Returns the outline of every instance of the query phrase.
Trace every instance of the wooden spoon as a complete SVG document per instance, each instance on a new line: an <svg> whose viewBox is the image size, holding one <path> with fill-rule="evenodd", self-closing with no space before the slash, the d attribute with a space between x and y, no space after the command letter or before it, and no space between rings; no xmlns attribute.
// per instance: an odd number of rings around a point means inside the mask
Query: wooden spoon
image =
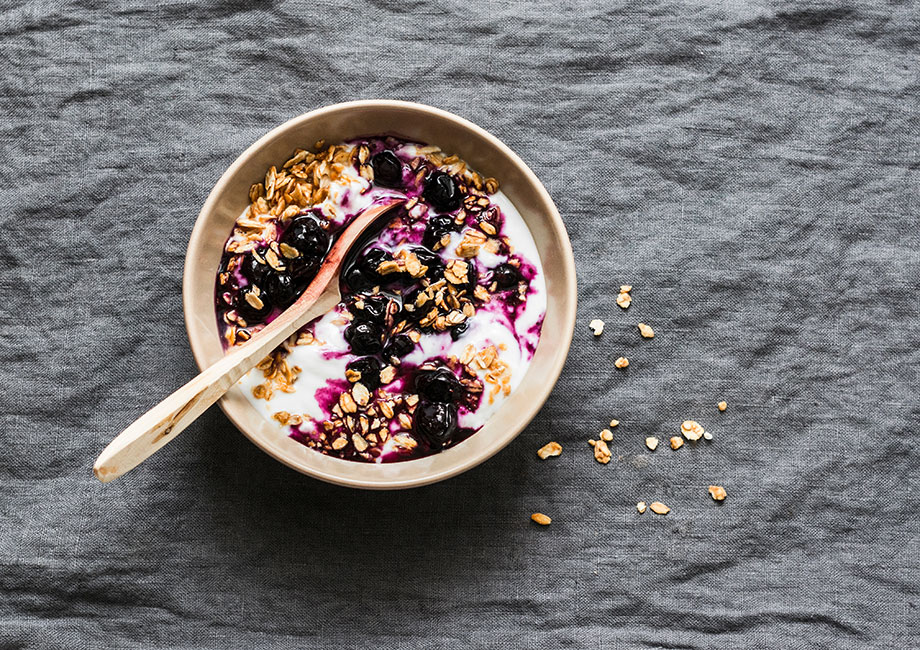
<svg viewBox="0 0 920 650"><path fill-rule="evenodd" d="M114 439L97 458L93 468L95 476L104 483L111 481L134 468L169 442L226 393L245 374L254 367L291 335L313 319L326 313L341 301L339 278L343 261L353 243L380 217L401 201L370 207L356 217L338 238L312 282L299 299L242 346L234 347L219 361L204 371L143 415Z"/></svg>

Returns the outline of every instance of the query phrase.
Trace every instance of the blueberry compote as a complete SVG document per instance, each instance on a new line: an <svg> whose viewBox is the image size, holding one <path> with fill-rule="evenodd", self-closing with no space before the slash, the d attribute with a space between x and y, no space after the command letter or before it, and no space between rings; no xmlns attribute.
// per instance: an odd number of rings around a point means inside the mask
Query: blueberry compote
<svg viewBox="0 0 920 650"><path fill-rule="evenodd" d="M227 240L217 279L217 312L225 346L242 344L290 305L310 285L338 233L360 212L375 204L401 199L389 222L347 261L342 272L342 300L333 310L304 327L240 382L256 406L294 439L319 452L347 460L383 463L422 457L460 443L478 430L521 379L539 340L545 308L545 285L533 241L515 208L498 194L495 179L484 179L459 160L436 149L384 136L295 152L293 157L250 189L250 205Z"/></svg>

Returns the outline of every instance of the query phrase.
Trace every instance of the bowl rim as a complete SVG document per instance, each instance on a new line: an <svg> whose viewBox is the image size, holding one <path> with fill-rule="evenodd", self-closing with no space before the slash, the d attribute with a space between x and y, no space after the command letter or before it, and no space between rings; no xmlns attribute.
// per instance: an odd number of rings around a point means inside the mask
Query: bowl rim
<svg viewBox="0 0 920 650"><path fill-rule="evenodd" d="M197 217L188 242L183 270L182 299L186 332L196 365L203 372L206 360L203 342L194 332L192 274L198 258L191 253L203 247L207 218L237 171L275 138L308 122L329 114L359 109L399 109L425 113L462 130L471 131L497 149L512 162L549 208L546 216L560 248L565 280L564 291L569 299L568 308L560 315L563 326L554 338L562 353L556 355L538 390L532 391L531 406L526 414L517 416L518 425L512 427L491 447L463 457L449 467L416 477L387 480L344 477L308 465L290 456L248 431L222 399L218 403L226 416L243 435L269 456L299 472L326 482L349 487L368 489L402 489L422 486L448 479L464 472L484 462L506 447L525 429L542 408L556 384L566 361L574 333L577 304L577 284L574 257L570 240L563 220L549 193L536 175L518 155L500 140L484 129L464 118L444 110L423 104L400 100L370 99L344 102L324 106L291 118L267 132L245 149L222 174L209 193ZM355 462L332 458L353 467ZM378 467L372 464L356 463L361 466ZM398 464L417 462L411 459ZM502 412L500 408L492 418Z"/></svg>

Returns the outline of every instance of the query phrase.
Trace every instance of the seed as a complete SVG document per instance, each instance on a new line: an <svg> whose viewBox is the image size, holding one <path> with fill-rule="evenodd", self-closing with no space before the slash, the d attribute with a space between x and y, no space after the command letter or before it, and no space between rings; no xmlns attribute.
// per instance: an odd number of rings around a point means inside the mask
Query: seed
<svg viewBox="0 0 920 650"><path fill-rule="evenodd" d="M651 503L649 507L655 514L664 515L668 514L671 509L663 503L655 501Z"/></svg>
<svg viewBox="0 0 920 650"><path fill-rule="evenodd" d="M540 525L544 526L548 526L552 522L551 518L544 514L540 513L533 513L531 516L532 521Z"/></svg>
<svg viewBox="0 0 920 650"><path fill-rule="evenodd" d="M562 448L560 444L556 442L549 442L538 450L537 455L544 460L550 457L559 456L562 452Z"/></svg>
<svg viewBox="0 0 920 650"><path fill-rule="evenodd" d="M654 338L655 334L651 327L644 323L639 323L638 328L642 337L652 339L650 338Z"/></svg>
<svg viewBox="0 0 920 650"><path fill-rule="evenodd" d="M340 450L348 444L348 440L344 437L340 437L333 441L331 445L333 450Z"/></svg>
<svg viewBox="0 0 920 650"><path fill-rule="evenodd" d="M710 441L713 439L713 435L708 431L704 431L703 436L704 439Z"/></svg>
<svg viewBox="0 0 920 650"><path fill-rule="evenodd" d="M726 401L720 401L717 406L719 411L723 412L727 409L727 405L728 406Z"/></svg>
<svg viewBox="0 0 920 650"><path fill-rule="evenodd" d="M340 394L339 401L339 405L344 413L353 413L357 411L357 405L349 392L344 392Z"/></svg>
<svg viewBox="0 0 920 650"><path fill-rule="evenodd" d="M656 449L659 443L659 438L652 436L646 437L645 441L646 447L652 451Z"/></svg>
<svg viewBox="0 0 920 650"><path fill-rule="evenodd" d="M682 423L681 430L682 435L691 441L696 441L703 437L705 430L698 422L691 420L687 420Z"/></svg>
<svg viewBox="0 0 920 650"><path fill-rule="evenodd" d="M279 247L280 250L283 256L288 259L292 259L296 258L300 255L299 250L287 244L282 242Z"/></svg>
<svg viewBox="0 0 920 650"><path fill-rule="evenodd" d="M708 488L709 493L713 500L718 501L722 501L726 498L727 494L725 490L722 486L714 485L710 485Z"/></svg>
<svg viewBox="0 0 920 650"><path fill-rule="evenodd" d="M359 453L364 451L368 448L369 444L360 434L355 433L352 437L352 441L356 449Z"/></svg>
<svg viewBox="0 0 920 650"><path fill-rule="evenodd" d="M670 445L673 450L677 450L684 445L684 440L679 436L674 436L670 438Z"/></svg>
<svg viewBox="0 0 920 650"><path fill-rule="evenodd" d="M259 310L263 309L264 305L262 301L254 292L248 292L244 295L245 299L254 309Z"/></svg>
<svg viewBox="0 0 920 650"><path fill-rule="evenodd" d="M396 375L396 371L395 367L388 365L380 371L380 377L381 383L385 384L389 384L394 380Z"/></svg>
<svg viewBox="0 0 920 650"><path fill-rule="evenodd" d="M645 512L647 508L647 506L646 502L642 501L641 501L636 504L637 511L641 514Z"/></svg>
<svg viewBox="0 0 920 650"><path fill-rule="evenodd" d="M593 319L589 324L590 329L591 329L596 337L601 335L603 331L604 327L604 321L597 319Z"/></svg>
<svg viewBox="0 0 920 650"><path fill-rule="evenodd" d="M594 446L594 454L596 461L602 464L607 464L611 459L611 454L608 446L604 440L597 440Z"/></svg>
<svg viewBox="0 0 920 650"><path fill-rule="evenodd" d="M352 396L356 403L361 406L366 406L370 397L370 391L361 383L355 383L352 389Z"/></svg>
<svg viewBox="0 0 920 650"><path fill-rule="evenodd" d="M619 369L624 369L628 367L629 363L628 359L624 357L619 357L614 363L615 367Z"/></svg>

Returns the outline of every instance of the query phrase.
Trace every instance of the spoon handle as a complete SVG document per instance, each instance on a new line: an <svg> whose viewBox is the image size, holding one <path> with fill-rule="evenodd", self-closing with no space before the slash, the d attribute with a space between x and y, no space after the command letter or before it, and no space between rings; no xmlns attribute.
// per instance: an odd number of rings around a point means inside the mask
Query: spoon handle
<svg viewBox="0 0 920 650"><path fill-rule="evenodd" d="M216 402L242 377L295 332L313 319L326 313L340 301L339 274L343 260L350 247L373 221L396 204L392 203L368 208L352 222L339 237L324 261L316 277L297 301L243 345L233 348L221 359L148 411L110 442L97 459L93 468L95 476L104 483L111 481L134 468L173 439L207 409Z"/></svg>

